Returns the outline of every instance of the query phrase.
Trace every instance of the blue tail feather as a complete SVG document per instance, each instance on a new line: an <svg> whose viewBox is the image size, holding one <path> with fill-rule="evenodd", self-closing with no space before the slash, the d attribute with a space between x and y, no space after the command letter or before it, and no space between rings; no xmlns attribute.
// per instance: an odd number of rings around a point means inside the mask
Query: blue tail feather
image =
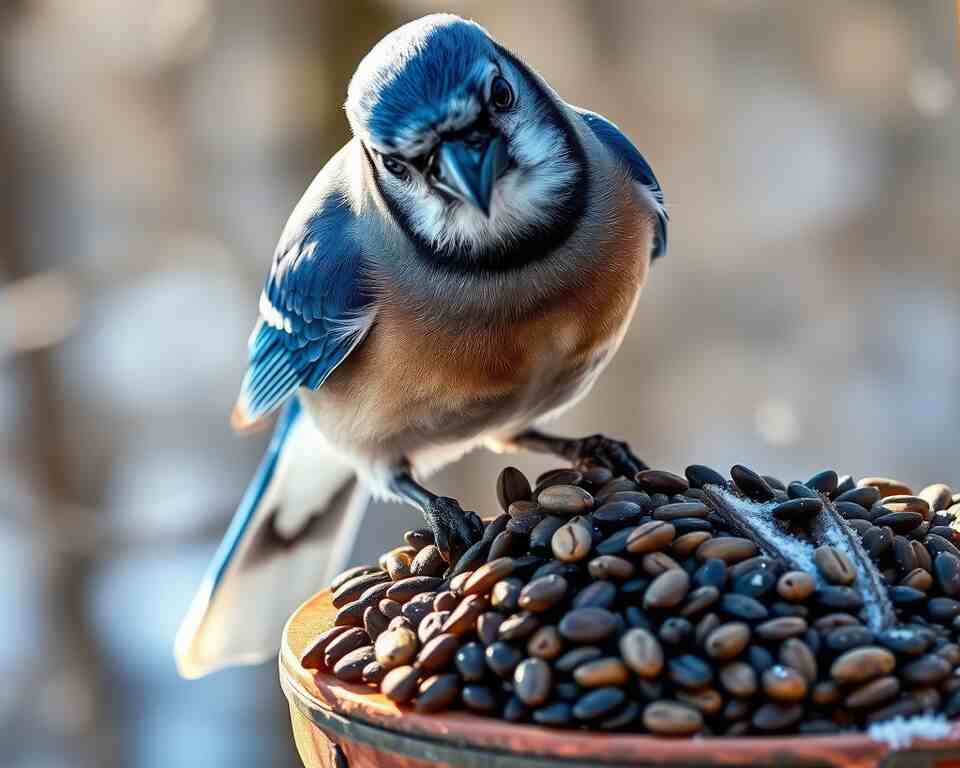
<svg viewBox="0 0 960 768"><path fill-rule="evenodd" d="M210 591L215 590L245 534L254 518L261 501L272 479L285 442L301 412L302 407L298 398L291 398L278 422L266 452L253 479L239 505L207 571L204 581L210 585Z"/></svg>

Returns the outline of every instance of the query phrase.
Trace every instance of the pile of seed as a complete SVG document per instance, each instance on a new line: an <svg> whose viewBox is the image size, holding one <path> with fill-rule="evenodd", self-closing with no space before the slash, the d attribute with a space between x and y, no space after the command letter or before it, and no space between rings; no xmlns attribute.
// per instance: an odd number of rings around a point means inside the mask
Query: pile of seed
<svg viewBox="0 0 960 768"><path fill-rule="evenodd" d="M507 467L499 477L497 491L504 513L486 522L484 536L451 567L442 558L427 528L407 532L406 544L384 554L377 567L353 568L332 582L336 625L314 641L302 658L304 667L331 672L343 682L370 684L394 702L428 713L457 707L518 722L674 736L836 732L921 713L960 714L960 496L942 484L918 492L885 477L856 480L828 470L790 486L737 465L728 479L707 467L690 466L683 476L650 469L631 479L616 477L603 466L548 471L532 486L519 470Z"/></svg>

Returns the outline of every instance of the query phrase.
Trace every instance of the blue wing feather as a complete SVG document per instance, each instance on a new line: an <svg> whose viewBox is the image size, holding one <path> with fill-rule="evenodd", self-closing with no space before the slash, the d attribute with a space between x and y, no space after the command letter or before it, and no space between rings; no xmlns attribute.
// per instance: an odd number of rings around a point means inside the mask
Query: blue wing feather
<svg viewBox="0 0 960 768"><path fill-rule="evenodd" d="M261 319L251 338L248 369L242 384L239 402L244 422L253 422L277 408L300 387L318 388L362 338L369 324L362 321L371 310L372 299L364 290L361 272L362 256L352 231L353 213L347 200L337 193L325 197L293 232L284 238L275 258L261 297Z"/></svg>
<svg viewBox="0 0 960 768"><path fill-rule="evenodd" d="M668 216L664 207L664 196L658 180L647 161L628 138L610 121L601 115L579 108L575 108L582 118L598 139L614 153L629 169L634 180L648 189L658 205L658 224L652 257L656 258L665 254L667 246L667 228Z"/></svg>

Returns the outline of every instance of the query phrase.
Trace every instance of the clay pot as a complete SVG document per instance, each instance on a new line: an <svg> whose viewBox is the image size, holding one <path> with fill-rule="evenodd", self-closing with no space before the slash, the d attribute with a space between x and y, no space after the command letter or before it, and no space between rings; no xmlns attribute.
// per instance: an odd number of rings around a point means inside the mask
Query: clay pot
<svg viewBox="0 0 960 768"><path fill-rule="evenodd" d="M559 760L571 768L646 766L842 766L846 768L865 768L876 766L929 768L960 764L960 721L948 740L934 742L916 741L908 748L897 752L863 734L822 737L756 737L693 739L664 739L648 736L558 731L530 725L517 725L460 712L429 716L398 707L366 686L342 683L330 675L313 673L301 667L298 660L307 643L333 624L335 609L326 590L313 597L295 612L284 629L280 659L280 681L290 706L294 738L306 768L434 768L441 765L462 768L556 768Z"/></svg>

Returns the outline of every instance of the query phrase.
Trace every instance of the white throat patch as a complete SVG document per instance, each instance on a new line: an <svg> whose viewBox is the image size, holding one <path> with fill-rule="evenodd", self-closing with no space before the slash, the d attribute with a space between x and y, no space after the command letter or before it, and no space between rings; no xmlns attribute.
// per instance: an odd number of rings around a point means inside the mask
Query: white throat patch
<svg viewBox="0 0 960 768"><path fill-rule="evenodd" d="M411 226L418 235L439 249L451 247L469 252L513 239L530 226L548 223L552 203L569 188L576 178L578 170L566 147L564 135L560 129L540 123L518 127L510 141L511 167L495 184L488 218L473 206L463 203L450 204L434 192L423 188L413 209L409 214Z"/></svg>

